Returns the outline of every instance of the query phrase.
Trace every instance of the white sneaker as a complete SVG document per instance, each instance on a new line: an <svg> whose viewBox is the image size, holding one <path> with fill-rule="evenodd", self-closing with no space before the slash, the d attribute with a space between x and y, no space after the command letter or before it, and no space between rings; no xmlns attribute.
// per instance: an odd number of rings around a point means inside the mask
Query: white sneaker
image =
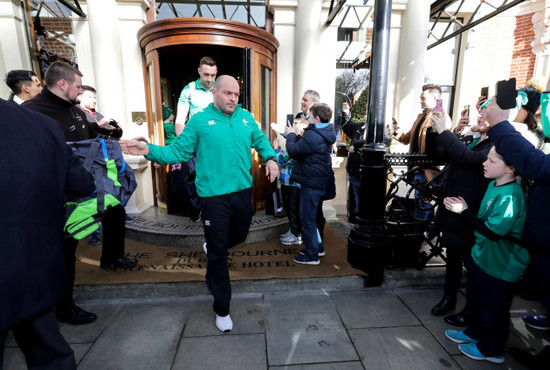
<svg viewBox="0 0 550 370"><path fill-rule="evenodd" d="M203 250L206 255L207 253L207 245L206 241L203 245Z"/></svg>
<svg viewBox="0 0 550 370"><path fill-rule="evenodd" d="M280 243L284 245L298 245L303 243L302 237L301 235L297 236L294 236L292 233L289 237L282 239L280 239Z"/></svg>
<svg viewBox="0 0 550 370"><path fill-rule="evenodd" d="M216 315L216 325L219 330L223 332L229 332L231 331L233 327L233 323L231 318L230 315L224 316L223 317L218 315Z"/></svg>
<svg viewBox="0 0 550 370"><path fill-rule="evenodd" d="M292 233L290 229L285 233L280 235L280 239L285 239L289 237L291 234L292 236Z"/></svg>

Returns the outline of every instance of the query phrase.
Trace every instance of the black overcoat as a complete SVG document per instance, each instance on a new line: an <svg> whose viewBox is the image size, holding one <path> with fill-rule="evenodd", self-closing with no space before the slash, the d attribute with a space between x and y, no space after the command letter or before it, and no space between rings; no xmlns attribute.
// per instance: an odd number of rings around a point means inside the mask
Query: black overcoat
<svg viewBox="0 0 550 370"><path fill-rule="evenodd" d="M449 161L445 183L442 190L442 197L463 197L474 214L476 215L490 179L484 178L483 163L493 145L489 138L482 140L470 149L454 134L447 130L438 135L436 140L439 147L443 149L446 156ZM470 226L457 214L447 211L441 204L436 219L436 224L443 233L444 237L443 242L447 245L457 244L456 247L461 247L465 241L473 243L473 232Z"/></svg>
<svg viewBox="0 0 550 370"><path fill-rule="evenodd" d="M95 189L92 176L83 168L80 161L66 144L64 133L56 122L41 114L0 99L0 203L0 233L2 240L0 244L0 331L8 328L56 304L66 291L65 267L62 247L64 218L64 199L66 193L83 196L91 194Z"/></svg>

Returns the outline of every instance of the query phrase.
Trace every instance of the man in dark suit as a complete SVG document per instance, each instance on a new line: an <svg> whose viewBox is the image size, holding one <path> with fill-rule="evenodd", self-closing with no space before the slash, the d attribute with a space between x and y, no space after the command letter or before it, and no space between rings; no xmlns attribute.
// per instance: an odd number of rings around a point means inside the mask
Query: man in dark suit
<svg viewBox="0 0 550 370"><path fill-rule="evenodd" d="M76 97L82 93L82 73L77 69L65 63L58 61L51 64L45 73L43 90L34 98L21 105L36 111L54 119L63 130L66 141L79 141L94 138L99 134L110 136L116 130L107 130L94 123L89 123L84 112L76 104ZM131 268L137 264L137 258L124 258L125 228L125 219L126 213L122 204L106 209L103 219L103 229L104 237L100 265L102 269ZM73 302L73 293L75 274L76 251L78 240L68 237L64 242L65 260L69 283L65 297L58 303L56 315L59 321L66 322L74 325L87 324L96 320L97 314L85 311Z"/></svg>
<svg viewBox="0 0 550 370"><path fill-rule="evenodd" d="M63 252L64 203L66 194L85 196L91 194L95 188L92 176L83 168L80 161L66 144L63 132L55 121L45 116L0 99L0 198L2 202L0 209L0 232L3 238L0 248L0 368L2 369L4 344L8 330L12 330L16 341L24 354L29 368L54 369L76 369L73 351L61 335L54 312L55 305L65 294L67 282Z"/></svg>

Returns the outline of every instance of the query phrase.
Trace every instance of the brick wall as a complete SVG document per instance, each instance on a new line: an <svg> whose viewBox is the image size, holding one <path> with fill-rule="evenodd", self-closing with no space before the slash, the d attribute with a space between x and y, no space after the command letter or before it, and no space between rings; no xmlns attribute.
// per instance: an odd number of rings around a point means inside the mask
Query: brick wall
<svg viewBox="0 0 550 370"><path fill-rule="evenodd" d="M74 48L69 46L55 38L48 38L46 39L42 39L40 43L42 48L48 52L71 61L76 61L75 52ZM41 25L50 33L55 33L72 34L72 29L71 20L68 18L49 18L45 17L40 19Z"/></svg>
<svg viewBox="0 0 550 370"><path fill-rule="evenodd" d="M510 77L516 77L518 87L525 86L526 82L533 77L536 57L533 53L531 44L534 39L535 35L532 23L533 13L516 17L516 27L514 31L514 46L510 70Z"/></svg>

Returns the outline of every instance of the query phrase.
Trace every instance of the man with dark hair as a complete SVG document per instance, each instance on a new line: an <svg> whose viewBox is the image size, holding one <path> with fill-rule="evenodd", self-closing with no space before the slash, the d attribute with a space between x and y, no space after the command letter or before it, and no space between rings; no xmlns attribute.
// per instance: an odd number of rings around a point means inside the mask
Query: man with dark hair
<svg viewBox="0 0 550 370"><path fill-rule="evenodd" d="M87 85L82 85L82 93L76 98L80 102L79 107L85 112L88 123L92 125L96 124L104 130L108 130L108 136L115 138L120 138L123 132L114 119L110 118L106 118L96 110L97 100L97 95L95 88Z"/></svg>
<svg viewBox="0 0 550 370"><path fill-rule="evenodd" d="M23 102L31 99L41 92L42 88L42 85L37 76L33 71L23 70L11 70L6 76L5 82L12 91L13 95L13 101L21 105Z"/></svg>
<svg viewBox="0 0 550 370"><path fill-rule="evenodd" d="M430 84L422 86L422 92L420 96L420 100L422 111L417 117L410 130L406 133L401 131L396 121L393 122L393 138L404 144L409 144L409 153L426 153L427 146L427 138L430 134L432 138L435 134L431 127L432 112L436 105L437 100L441 97L442 91L441 86ZM422 196L422 190L419 186L415 194L415 205L414 216L420 219L430 219L433 215L433 209L430 209L429 198ZM438 172L430 169L426 169L414 175L414 181L420 183L431 180ZM450 125L450 117L447 117L446 123Z"/></svg>
<svg viewBox="0 0 550 370"><path fill-rule="evenodd" d="M110 130L105 130L95 123L88 123L85 113L76 105L76 99L82 91L82 73L67 63L56 61L46 71L44 80L46 84L42 92L33 99L23 104L24 107L29 108L44 114L54 119L64 131L66 141L79 141L93 138L100 134L108 135ZM107 209L103 216L104 238L100 266L104 269L131 268L137 264L137 260L132 258L124 258L125 220L126 213L123 206L119 205ZM64 243L65 262L68 274L68 285L65 297L58 303L57 310L58 320L76 325L94 322L97 316L78 307L73 300L73 296L77 240L73 238L65 238Z"/></svg>
<svg viewBox="0 0 550 370"><path fill-rule="evenodd" d="M144 143L142 137L128 142L124 148L125 154L144 155L146 159L164 164L178 163L187 160L196 150L197 156L197 190L203 201L204 219L203 223L206 242L203 246L208 258L206 277L207 284L214 298L214 309L216 316L216 325L220 331L227 332L232 329L233 323L229 314L230 309L231 289L228 267L228 249L245 241L252 219L251 195L252 179L251 171L252 157L251 148L255 149L265 162L267 175L272 183L278 177L278 167L269 141L259 128L252 115L238 104L240 89L238 82L232 76L222 75L217 80L212 92L215 101L190 119L184 131L171 145L163 147Z"/></svg>
<svg viewBox="0 0 550 370"><path fill-rule="evenodd" d="M406 133L402 132L398 126L397 122L393 121L393 138L404 144L409 144L409 153L425 153L426 149L426 138L428 131L431 126L430 122L432 115L432 111L436 105L437 100L441 97L442 90L440 86L431 84L427 84L422 87L422 92L420 96L420 100L422 111L417 117L410 130ZM428 180L432 178L435 173L426 173Z"/></svg>
<svg viewBox="0 0 550 370"><path fill-rule="evenodd" d="M215 61L210 57L206 56L200 59L198 70L199 78L189 83L182 90L178 102L175 123L175 127L176 135L180 135L184 128L187 121L196 113L205 108L213 102L212 90L214 86L217 73L217 66ZM172 175L174 184L178 194L187 194L189 199L184 199L189 203L192 209L190 218L194 222L199 222L201 218L200 200L198 196L195 183L196 173L196 158L194 154L188 161L183 163L172 166L173 171Z"/></svg>
<svg viewBox="0 0 550 370"><path fill-rule="evenodd" d="M8 330L13 331L15 340L24 354L28 369L76 369L73 351L61 334L55 318L54 307L66 292L67 277L64 266L63 243L64 205L65 195L87 196L95 190L93 179L70 148L66 145L64 136L55 121L45 116L0 99L0 145L3 149L0 158L0 195L2 202L0 209L0 228L3 238L0 248L0 296L2 300L0 307L0 369L2 368L4 345Z"/></svg>
<svg viewBox="0 0 550 370"><path fill-rule="evenodd" d="M199 78L186 85L182 90L178 101L177 110L177 114L175 122L176 132L177 135L181 134L187 120L200 110L204 108L213 102L212 91L217 73L217 66L215 61L210 57L206 56L200 59L198 70Z"/></svg>

